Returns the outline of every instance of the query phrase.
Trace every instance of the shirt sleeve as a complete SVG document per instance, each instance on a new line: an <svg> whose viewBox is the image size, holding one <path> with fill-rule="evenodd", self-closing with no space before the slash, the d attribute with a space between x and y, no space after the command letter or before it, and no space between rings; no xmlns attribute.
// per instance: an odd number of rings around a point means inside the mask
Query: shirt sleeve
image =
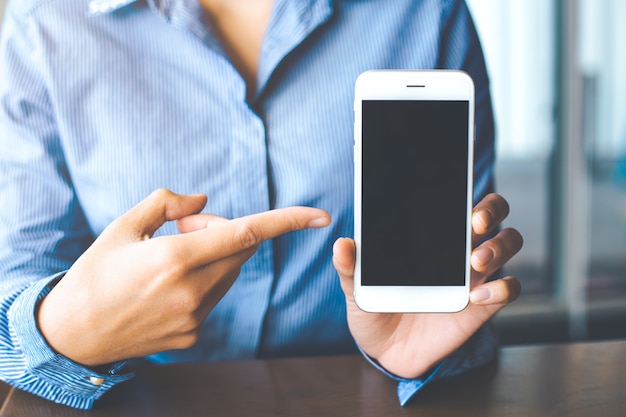
<svg viewBox="0 0 626 417"><path fill-rule="evenodd" d="M2 342L0 353L0 373L6 382L21 389L65 405L86 409L91 408L94 402L113 386L132 377L132 373L118 374L123 368L124 362L112 364L105 369L98 372L85 368L54 352L48 345L36 326L35 311L40 301L45 297L56 282L62 277L61 273L48 279L44 279L30 286L19 294L13 302L5 299L0 306L0 330Z"/></svg>
<svg viewBox="0 0 626 417"><path fill-rule="evenodd" d="M485 325L478 330L464 345L441 362L433 369L418 378L412 379L407 379L399 377L389 372L376 361L362 351L363 356L376 368L389 377L398 381L397 390L398 400L402 406L406 405L425 385L432 381L436 381L443 378L461 374L466 371L486 365L496 359L498 352L498 342L493 330L490 325Z"/></svg>
<svg viewBox="0 0 626 417"><path fill-rule="evenodd" d="M111 386L131 376L117 374L120 365L113 365L101 374L83 367L52 351L37 328L35 314L39 302L50 290L61 276L91 243L93 239L72 184L65 161L55 120L53 100L46 82L46 52L38 44L37 37L38 29L29 24L27 11L23 11L30 2L10 1L3 21L0 45L0 196L0 311L0 378L9 384L51 400L79 408L87 408Z"/></svg>
<svg viewBox="0 0 626 417"><path fill-rule="evenodd" d="M498 349L497 350L498 343L494 333L491 327L487 325L483 327L477 332L459 349L443 361L432 371L419 379L411 380L399 379L397 390L398 399L401 405L406 405L410 399L418 393L428 382L439 380L443 378L458 375L464 372L487 364L491 362L497 357Z"/></svg>

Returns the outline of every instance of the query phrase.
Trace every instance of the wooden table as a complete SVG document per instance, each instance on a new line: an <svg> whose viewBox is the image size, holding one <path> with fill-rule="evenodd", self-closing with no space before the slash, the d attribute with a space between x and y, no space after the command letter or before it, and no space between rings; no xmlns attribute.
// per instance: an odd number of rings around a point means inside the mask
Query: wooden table
<svg viewBox="0 0 626 417"><path fill-rule="evenodd" d="M626 341L614 341L559 345L506 347L502 349L499 362L464 375L431 384L405 407L398 406L393 382L375 370L359 356L327 357L171 365L142 368L134 380L116 387L103 398L92 411L81 411L54 404L17 390L11 390L0 413L0 417L143 417L243 416L247 417L282 416L348 417L353 416L385 417L390 416L498 416L586 416L626 416Z"/></svg>

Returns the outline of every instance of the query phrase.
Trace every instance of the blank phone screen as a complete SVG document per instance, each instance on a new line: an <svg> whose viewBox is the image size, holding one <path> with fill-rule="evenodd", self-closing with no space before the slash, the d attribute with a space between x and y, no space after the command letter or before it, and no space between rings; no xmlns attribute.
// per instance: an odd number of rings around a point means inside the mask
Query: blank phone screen
<svg viewBox="0 0 626 417"><path fill-rule="evenodd" d="M469 102L463 101L364 100L362 104L362 167L361 284L367 286L463 286L465 282L468 178L468 130Z"/></svg>

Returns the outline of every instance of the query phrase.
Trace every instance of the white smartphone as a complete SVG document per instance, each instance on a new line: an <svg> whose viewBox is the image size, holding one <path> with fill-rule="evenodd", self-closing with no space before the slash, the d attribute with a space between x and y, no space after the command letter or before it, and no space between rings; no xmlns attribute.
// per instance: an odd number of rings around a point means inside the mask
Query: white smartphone
<svg viewBox="0 0 626 417"><path fill-rule="evenodd" d="M364 72L358 77L355 87L355 225L356 259L354 290L356 304L363 310L370 312L456 312L465 308L469 300L472 198L473 184L474 86L472 79L463 71L441 70L428 71L414 70L378 70Z"/></svg>

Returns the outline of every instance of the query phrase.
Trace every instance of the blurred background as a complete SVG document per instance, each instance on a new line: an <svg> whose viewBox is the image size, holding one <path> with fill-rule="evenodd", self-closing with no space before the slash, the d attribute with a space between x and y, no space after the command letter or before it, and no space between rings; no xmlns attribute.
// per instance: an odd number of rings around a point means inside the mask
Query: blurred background
<svg viewBox="0 0 626 417"><path fill-rule="evenodd" d="M508 264L505 272L521 278L524 289L522 297L499 314L493 322L505 344L515 344L622 338L626 337L626 24L626 0L467 0L481 38L491 79L497 127L496 189L510 201L512 212L506 224L517 228L525 236L525 245L521 253ZM0 0L0 19L5 1Z"/></svg>
<svg viewBox="0 0 626 417"><path fill-rule="evenodd" d="M483 46L491 79L497 127L498 160L496 170L496 189L510 201L512 210L507 224L517 228L525 236L525 245L521 253L509 263L506 272L518 276L523 282L523 297L498 315L495 323L504 343L527 343L626 337L626 25L626 2L622 0L468 0Z"/></svg>

